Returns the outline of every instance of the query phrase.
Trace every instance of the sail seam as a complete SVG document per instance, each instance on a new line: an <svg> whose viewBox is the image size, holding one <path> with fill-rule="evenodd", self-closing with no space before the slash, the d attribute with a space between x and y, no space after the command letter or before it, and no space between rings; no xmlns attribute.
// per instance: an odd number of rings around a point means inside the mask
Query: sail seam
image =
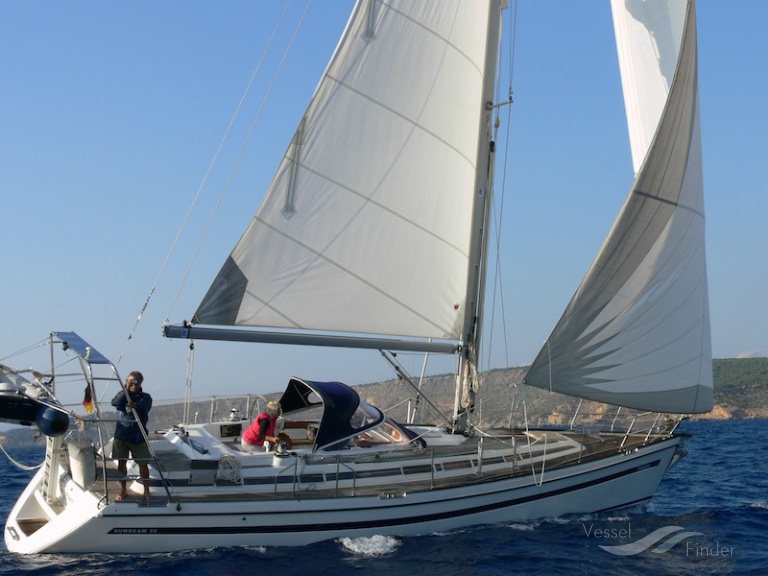
<svg viewBox="0 0 768 576"><path fill-rule="evenodd" d="M696 209L679 203L679 202L667 199L661 198L650 193L644 192L640 190L634 190L634 194L666 204L682 209L697 215L703 218L706 218L702 211Z"/></svg>
<svg viewBox="0 0 768 576"><path fill-rule="evenodd" d="M452 48L459 54L477 70L478 74L483 75L483 71L475 65L474 61L463 51L446 37L436 33L434 29L431 29L425 26L420 22L416 20L389 4L382 2L388 9L415 25L431 36L437 38L446 45ZM454 24L456 21L456 15L454 12Z"/></svg>
<svg viewBox="0 0 768 576"><path fill-rule="evenodd" d="M359 198L367 204L370 204L403 222L406 222L414 228L433 238L456 252L465 258L469 257L467 252L445 238L419 224L415 221L404 216L385 205L378 202L373 198L365 195L356 190L345 185L306 165L301 164L301 169L318 177ZM268 225L266 221L258 216L254 219ZM329 242L329 246L334 242Z"/></svg>
<svg viewBox="0 0 768 576"><path fill-rule="evenodd" d="M474 160L467 157L458 149L433 132L428 130L416 121L403 115L390 107L345 83L339 78L328 73L325 78L350 91L360 96L383 109L411 124L453 150L460 156L464 158L471 167L475 168ZM446 47L451 49L472 67L480 78L483 79L483 72L471 57L448 38L435 32L435 30L429 28L386 2L382 2L382 6L406 20L429 35L437 39ZM377 17L373 12L373 7L369 4L365 36L369 40L375 37L375 25L372 20ZM457 18L454 13L454 23Z"/></svg>
<svg viewBox="0 0 768 576"><path fill-rule="evenodd" d="M460 150L434 132L429 130L417 120L408 117L380 101L374 99L370 96L345 83L341 79L327 74L327 78L339 86L363 98L373 104L408 123L415 129L419 129L419 131L430 136L435 140L440 142L448 148L454 151L459 157L463 158L472 169L475 170L475 161L467 156Z"/></svg>
<svg viewBox="0 0 768 576"><path fill-rule="evenodd" d="M407 310L438 330L442 330L442 327L435 323L412 307L406 305L402 302L352 271L335 261L330 259L324 254L286 234L266 221L257 217L256 219L269 229L282 236L286 239L298 245L315 255L316 259L322 260L334 266L338 269L346 273L351 277L356 279L366 286L402 308ZM258 297L250 291L246 290L248 295L262 303L266 307L279 313L275 308L270 305L268 301ZM298 328L305 328L301 325L296 323L289 317L280 314ZM289 286L302 275L298 273L283 289ZM279 292L274 296L279 296Z"/></svg>

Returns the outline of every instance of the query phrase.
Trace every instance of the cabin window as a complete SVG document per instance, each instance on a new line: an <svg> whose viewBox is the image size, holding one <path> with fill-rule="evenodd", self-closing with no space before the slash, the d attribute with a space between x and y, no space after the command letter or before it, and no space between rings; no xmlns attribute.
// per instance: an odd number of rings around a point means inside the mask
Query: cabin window
<svg viewBox="0 0 768 576"><path fill-rule="evenodd" d="M350 419L350 424L352 428L359 429L367 427L376 423L380 418L380 413L367 404L361 401L357 409Z"/></svg>

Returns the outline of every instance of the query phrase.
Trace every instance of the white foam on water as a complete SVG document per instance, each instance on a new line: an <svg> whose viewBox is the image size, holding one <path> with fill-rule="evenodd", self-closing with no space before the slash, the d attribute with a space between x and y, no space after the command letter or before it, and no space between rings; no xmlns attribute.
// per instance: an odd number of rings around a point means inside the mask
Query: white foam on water
<svg viewBox="0 0 768 576"><path fill-rule="evenodd" d="M376 535L371 537L351 538L341 538L339 541L347 550L355 554L368 557L382 556L392 552L401 544L395 537Z"/></svg>
<svg viewBox="0 0 768 576"><path fill-rule="evenodd" d="M535 531L536 527L535 523L515 523L507 526L513 530L528 531Z"/></svg>

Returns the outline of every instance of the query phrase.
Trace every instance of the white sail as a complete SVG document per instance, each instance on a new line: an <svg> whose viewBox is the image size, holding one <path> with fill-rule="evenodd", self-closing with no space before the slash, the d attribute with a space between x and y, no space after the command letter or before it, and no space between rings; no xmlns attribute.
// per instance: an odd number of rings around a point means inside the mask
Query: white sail
<svg viewBox="0 0 768 576"><path fill-rule="evenodd" d="M490 3L443 0L439 2L360 1L290 145L259 210L196 311L195 323L331 331L459 340L463 326L471 244L470 227L474 202Z"/></svg>
<svg viewBox="0 0 768 576"><path fill-rule="evenodd" d="M647 152L659 123L674 75L680 50L688 0L611 0L613 18L622 82L634 170L638 172Z"/></svg>
<svg viewBox="0 0 768 576"><path fill-rule="evenodd" d="M704 242L704 212L697 79L695 8L690 2L682 31L671 35L682 39L677 50L674 42L647 44L652 49L675 49L676 71L649 145L641 143L650 133L647 124L654 113L647 111L640 114L645 135L637 140L633 152L647 148L631 191L610 234L566 310L528 372L527 384L581 397L639 409L679 413L710 411L713 401L710 332ZM624 84L641 87L649 75L650 58L645 58L639 68L639 77ZM615 8L626 12L618 21L627 21L639 3L629 1L613 4ZM676 24L675 10L659 12L667 18L664 24L653 20L653 31ZM658 76L669 77L664 68L671 56L664 54L657 58ZM622 65L622 74L632 73L631 67ZM644 25L639 20L632 27Z"/></svg>

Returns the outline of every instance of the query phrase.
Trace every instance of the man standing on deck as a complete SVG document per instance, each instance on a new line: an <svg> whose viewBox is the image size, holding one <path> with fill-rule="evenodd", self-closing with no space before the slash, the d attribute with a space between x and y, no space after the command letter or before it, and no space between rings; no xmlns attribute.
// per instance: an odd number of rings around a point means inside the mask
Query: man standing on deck
<svg viewBox="0 0 768 576"><path fill-rule="evenodd" d="M113 441L112 458L118 461L118 468L124 479L127 473L127 460L129 456L138 464L140 476L144 485L144 500L148 501L150 496L149 483L149 471L148 462L151 458L151 453L146 441L148 415L152 405L152 397L142 390L143 376L140 372L134 371L129 374L125 384L125 390L120 392L112 399L111 403L118 411L118 418ZM119 480L121 490L114 500L121 501L127 496L126 480ZM134 416L138 417L138 422Z"/></svg>

